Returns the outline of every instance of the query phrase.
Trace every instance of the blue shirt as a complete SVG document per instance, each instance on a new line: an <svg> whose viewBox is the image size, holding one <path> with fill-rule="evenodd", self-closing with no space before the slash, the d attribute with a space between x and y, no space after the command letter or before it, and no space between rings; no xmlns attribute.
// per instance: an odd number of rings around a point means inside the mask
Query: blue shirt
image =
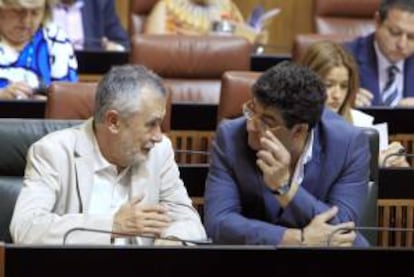
<svg viewBox="0 0 414 277"><path fill-rule="evenodd" d="M71 43L64 32L56 26L48 23L46 26L39 28L30 41L25 46L22 51L18 52L0 40L0 88L8 86L10 82L26 82L31 88L37 88L40 84L47 85L54 81L64 81L75 82L78 80L77 73L77 63Z"/></svg>

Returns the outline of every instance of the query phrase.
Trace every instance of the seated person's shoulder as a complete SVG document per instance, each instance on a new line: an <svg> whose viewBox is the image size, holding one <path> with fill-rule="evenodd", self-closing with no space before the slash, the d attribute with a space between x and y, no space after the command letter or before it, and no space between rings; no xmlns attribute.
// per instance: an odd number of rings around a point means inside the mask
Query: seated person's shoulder
<svg viewBox="0 0 414 277"><path fill-rule="evenodd" d="M322 125L324 129L326 129L328 133L333 134L339 134L338 138L339 137L345 140L349 138L349 136L354 136L363 131L360 128L356 127L350 123L346 121L343 117L332 111L328 109L324 109L323 116L322 114L321 121L321 125Z"/></svg>
<svg viewBox="0 0 414 277"><path fill-rule="evenodd" d="M362 49L371 39L372 34L365 36L358 36L352 39L351 39L343 44L346 50L347 50L352 53L355 53L361 51L361 47Z"/></svg>
<svg viewBox="0 0 414 277"><path fill-rule="evenodd" d="M58 151L59 145L68 145L75 144L77 140L82 129L82 125L78 125L74 126L66 126L61 128L57 126L53 126L45 127L45 129L54 129L47 133L37 141L33 144L34 146L52 150L53 151Z"/></svg>
<svg viewBox="0 0 414 277"><path fill-rule="evenodd" d="M243 117L238 117L240 118L230 119L224 119L220 122L218 127L218 131L222 133L232 133L242 129L243 130L245 129L246 121Z"/></svg>
<svg viewBox="0 0 414 277"><path fill-rule="evenodd" d="M165 135L163 135L162 140L154 145L150 153L150 157L157 159L164 159L170 154L174 152L174 150L170 139Z"/></svg>
<svg viewBox="0 0 414 277"><path fill-rule="evenodd" d="M242 117L234 119L225 119L221 121L218 127L214 138L218 145L224 148L233 149L244 148L247 143L247 139L246 120Z"/></svg>

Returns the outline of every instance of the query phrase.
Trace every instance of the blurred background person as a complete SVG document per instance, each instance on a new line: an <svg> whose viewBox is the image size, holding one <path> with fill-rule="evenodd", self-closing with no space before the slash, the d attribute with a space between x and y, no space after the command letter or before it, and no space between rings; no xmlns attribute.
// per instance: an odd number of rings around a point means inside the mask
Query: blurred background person
<svg viewBox="0 0 414 277"><path fill-rule="evenodd" d="M53 20L58 26L65 30L77 50L86 49L102 49L110 51L123 51L129 48L129 41L128 36L121 24L118 16L116 12L115 5L113 0L61 0L53 7Z"/></svg>
<svg viewBox="0 0 414 277"><path fill-rule="evenodd" d="M357 106L369 106L373 105L398 106L396 105L414 106L414 69L414 0L382 0L379 9L375 14L376 30L371 34L365 37L360 37L345 46L353 55L359 67L359 74L361 82L361 87L366 88L357 94L356 102Z"/></svg>
<svg viewBox="0 0 414 277"><path fill-rule="evenodd" d="M258 32L247 24L237 6L230 0L160 0L154 7L147 20L144 32L151 34L170 34L193 35L206 35L215 32L225 33L243 36L251 42L265 44L267 41L267 31Z"/></svg>
<svg viewBox="0 0 414 277"><path fill-rule="evenodd" d="M53 0L0 0L0 98L5 99L26 99L33 96L35 92L48 85L53 81L77 81L77 63L71 43L64 32L56 26L50 23L51 10Z"/></svg>
<svg viewBox="0 0 414 277"><path fill-rule="evenodd" d="M352 56L340 45L330 41L323 41L315 43L308 48L301 60L302 64L309 67L321 77L326 87L327 97L326 106L343 116L347 121L356 126L361 127L371 127L374 121L373 117L358 110L353 109L355 101L356 94L359 88L359 79L357 66ZM383 165L384 159L388 156L399 151L403 147L400 142L392 142L387 149L381 151L379 157L379 164ZM392 156L387 159L386 167L408 167L409 165L404 156Z"/></svg>

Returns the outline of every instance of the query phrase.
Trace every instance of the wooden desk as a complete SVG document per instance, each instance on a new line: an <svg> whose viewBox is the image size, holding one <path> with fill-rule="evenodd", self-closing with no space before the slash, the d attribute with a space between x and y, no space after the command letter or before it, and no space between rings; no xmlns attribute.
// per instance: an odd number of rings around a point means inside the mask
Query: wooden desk
<svg viewBox="0 0 414 277"><path fill-rule="evenodd" d="M414 126L412 123L412 119L414 116L414 108L406 107L394 107L396 108L388 107L379 107L373 106L375 107L358 108L363 112L369 114L374 117L374 123L380 123L384 122L388 123L389 134L414 134Z"/></svg>
<svg viewBox="0 0 414 277"><path fill-rule="evenodd" d="M78 61L78 72L81 74L103 74L107 72L113 65L120 65L128 63L129 55L129 51L121 52L114 51L92 50L84 50L80 51L75 51L75 54Z"/></svg>
<svg viewBox="0 0 414 277"><path fill-rule="evenodd" d="M378 107L374 106L374 107L359 108L362 112L367 113L374 117L375 120L374 123L380 123L384 122L388 123L388 129L390 136L390 141L399 141L405 148L407 153L414 153L414 126L412 123L412 118L414 118L414 107ZM414 166L414 159L407 159L413 168Z"/></svg>
<svg viewBox="0 0 414 277"><path fill-rule="evenodd" d="M271 67L283 61L290 61L292 58L290 53L283 53L279 54L251 54L250 59L251 63L250 70L255 71L265 71Z"/></svg>
<svg viewBox="0 0 414 277"><path fill-rule="evenodd" d="M96 81L114 65L120 65L129 63L129 58L130 52L117 52L97 50L84 50L75 52L78 62L78 70L81 81L90 81L88 80ZM290 53L271 54L256 54L252 53L250 56L250 70L255 71L264 71L280 62L287 60L291 60L291 56Z"/></svg>
<svg viewBox="0 0 414 277"><path fill-rule="evenodd" d="M99 82L103 75L99 74L86 74L82 73L84 74L79 74L79 81L82 82Z"/></svg>
<svg viewBox="0 0 414 277"><path fill-rule="evenodd" d="M94 246L76 247L30 247L7 245L6 250L6 265L5 269L8 276L43 276L63 277L86 276L155 276L159 277L168 276L192 277L231 276L325 276L382 276L386 274L390 276L405 276L413 269L410 261L414 259L414 250L410 249L344 248L332 249L322 248L278 248L270 246L204 246L182 247L98 247Z"/></svg>
<svg viewBox="0 0 414 277"><path fill-rule="evenodd" d="M0 118L44 118L45 102L44 100L37 100L29 99L27 100L0 100Z"/></svg>

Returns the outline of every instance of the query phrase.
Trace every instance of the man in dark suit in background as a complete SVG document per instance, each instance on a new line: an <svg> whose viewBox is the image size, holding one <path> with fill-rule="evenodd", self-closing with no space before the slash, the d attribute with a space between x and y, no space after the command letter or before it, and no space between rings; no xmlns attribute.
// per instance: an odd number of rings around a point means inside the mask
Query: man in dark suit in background
<svg viewBox="0 0 414 277"><path fill-rule="evenodd" d="M68 35L72 40L76 49L102 49L116 51L121 51L129 48L129 41L128 36L122 26L116 13L115 5L113 0L62 0L54 8L53 21L66 31Z"/></svg>
<svg viewBox="0 0 414 277"><path fill-rule="evenodd" d="M353 55L359 66L359 72L362 90L358 93L356 101L356 106L376 106L380 105L391 106L401 105L410 106L414 106L414 0L382 0L378 11L375 15L376 29L374 33L365 37L360 37L346 45L348 49Z"/></svg>

